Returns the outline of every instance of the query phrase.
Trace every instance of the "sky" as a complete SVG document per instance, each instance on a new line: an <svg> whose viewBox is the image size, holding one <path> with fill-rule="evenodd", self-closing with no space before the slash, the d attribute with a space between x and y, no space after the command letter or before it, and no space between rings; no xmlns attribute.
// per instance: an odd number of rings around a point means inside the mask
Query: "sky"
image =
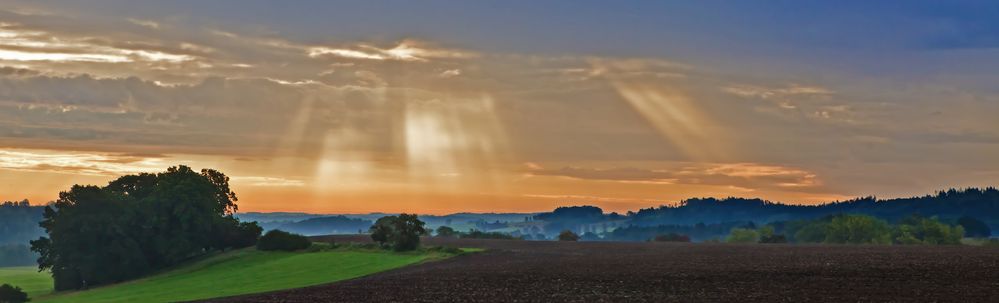
<svg viewBox="0 0 999 303"><path fill-rule="evenodd" d="M531 1L16 1L2 0L0 7L0 200L26 200L43 205L74 184L104 184L122 174L163 171L174 164L217 169L229 175L242 211L293 211L323 213L403 212L438 214L458 212L536 212L567 205L597 205L608 211L624 211L676 203L692 197L755 197L792 204L816 204L861 196L904 197L955 187L999 185L999 5L993 1L779 1L757 2L735 1Z"/></svg>

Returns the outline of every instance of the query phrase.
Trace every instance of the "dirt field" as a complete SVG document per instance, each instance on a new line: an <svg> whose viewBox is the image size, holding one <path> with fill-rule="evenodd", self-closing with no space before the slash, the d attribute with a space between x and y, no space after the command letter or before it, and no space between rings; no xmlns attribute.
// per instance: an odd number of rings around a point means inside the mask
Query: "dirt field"
<svg viewBox="0 0 999 303"><path fill-rule="evenodd" d="M219 302L635 302L748 301L785 302L931 301L999 302L999 249L978 247L906 246L840 246L613 243L586 242L574 243L491 240L455 240L429 239L426 244L488 248L488 251L400 269L357 279L321 286L215 300ZM336 237L337 242L362 241L366 238Z"/></svg>

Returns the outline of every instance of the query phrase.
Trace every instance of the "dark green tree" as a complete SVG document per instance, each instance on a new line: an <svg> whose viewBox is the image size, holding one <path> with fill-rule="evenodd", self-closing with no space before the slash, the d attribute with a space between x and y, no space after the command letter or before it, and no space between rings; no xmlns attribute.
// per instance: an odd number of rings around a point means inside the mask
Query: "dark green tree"
<svg viewBox="0 0 999 303"><path fill-rule="evenodd" d="M185 166L176 166L162 173L127 175L110 182L107 186L74 186L68 191L60 193L59 199L44 209L41 225L48 235L31 242L32 250L40 254L38 261L40 270L52 270L56 290L79 289L135 278L154 270L174 265L214 250L249 246L259 235L259 226L239 223L232 215L235 210L236 195L228 187L228 176L213 170L196 172Z"/></svg>
<svg viewBox="0 0 999 303"><path fill-rule="evenodd" d="M455 232L454 229L448 226L439 226L436 231L436 235L440 237L451 237L455 236Z"/></svg>
<svg viewBox="0 0 999 303"><path fill-rule="evenodd" d="M389 247L396 251L402 251L413 250L419 247L420 237L428 232L424 227L425 223L419 220L415 214L401 214L398 216L387 216L378 219L370 229L372 239L380 244L384 247Z"/></svg>
<svg viewBox="0 0 999 303"><path fill-rule="evenodd" d="M757 243L760 238L759 232L754 229L748 228L733 228L730 233L728 237L726 238L726 242L731 243Z"/></svg>
<svg viewBox="0 0 999 303"><path fill-rule="evenodd" d="M980 238L987 238L991 236L991 229L987 224L980 220L976 218L968 216L963 216L957 220L957 224L963 227L965 232L965 236L969 237Z"/></svg>
<svg viewBox="0 0 999 303"><path fill-rule="evenodd" d="M13 286L9 284L0 285L0 303L22 303L30 301L27 294L19 287Z"/></svg>
<svg viewBox="0 0 999 303"><path fill-rule="evenodd" d="M825 243L846 244L890 244L892 241L892 230L888 223L884 221L871 216L863 215L841 215L834 216L825 229Z"/></svg>

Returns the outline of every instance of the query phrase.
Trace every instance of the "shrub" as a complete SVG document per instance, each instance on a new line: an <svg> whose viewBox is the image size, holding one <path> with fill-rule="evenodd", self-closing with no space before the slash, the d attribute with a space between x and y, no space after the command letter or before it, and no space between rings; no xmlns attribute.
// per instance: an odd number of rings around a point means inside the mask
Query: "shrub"
<svg viewBox="0 0 999 303"><path fill-rule="evenodd" d="M658 235L652 239L657 242L691 242L690 237L686 235L675 233L664 234Z"/></svg>
<svg viewBox="0 0 999 303"><path fill-rule="evenodd" d="M258 240L257 249L265 251L293 251L305 249L311 247L311 242L304 236L279 230L270 230Z"/></svg>
<svg viewBox="0 0 999 303"><path fill-rule="evenodd" d="M425 223L419 220L415 214L401 214L398 216L387 216L378 219L370 229L372 239L384 247L389 247L396 251L404 251L413 250L419 247L420 240L419 236L428 233L424 227Z"/></svg>
<svg viewBox="0 0 999 303"><path fill-rule="evenodd" d="M756 230L747 228L733 228L726 240L726 242L731 243L757 243L760 237L758 232Z"/></svg>
<svg viewBox="0 0 999 303"><path fill-rule="evenodd" d="M567 230L563 230L558 236L558 240L561 241L578 241L580 237L571 231Z"/></svg>
<svg viewBox="0 0 999 303"><path fill-rule="evenodd" d="M13 286L9 284L0 285L0 303L21 303L29 301L27 294L19 287Z"/></svg>

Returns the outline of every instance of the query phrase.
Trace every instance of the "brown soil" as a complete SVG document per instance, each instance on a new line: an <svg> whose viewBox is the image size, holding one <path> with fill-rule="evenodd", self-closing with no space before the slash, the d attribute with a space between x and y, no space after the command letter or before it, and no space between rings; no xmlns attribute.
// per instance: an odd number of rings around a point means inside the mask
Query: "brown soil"
<svg viewBox="0 0 999 303"><path fill-rule="evenodd" d="M838 302L873 301L938 301L999 302L999 249L962 246L834 246L812 245L744 245L665 243L543 242L500 240L427 239L424 244L488 248L486 252L464 255L441 261L422 264L332 284L260 294L217 299L213 302L654 302L729 301L733 302L776 301L798 302L809 301ZM337 242L366 241L364 237L336 236Z"/></svg>

